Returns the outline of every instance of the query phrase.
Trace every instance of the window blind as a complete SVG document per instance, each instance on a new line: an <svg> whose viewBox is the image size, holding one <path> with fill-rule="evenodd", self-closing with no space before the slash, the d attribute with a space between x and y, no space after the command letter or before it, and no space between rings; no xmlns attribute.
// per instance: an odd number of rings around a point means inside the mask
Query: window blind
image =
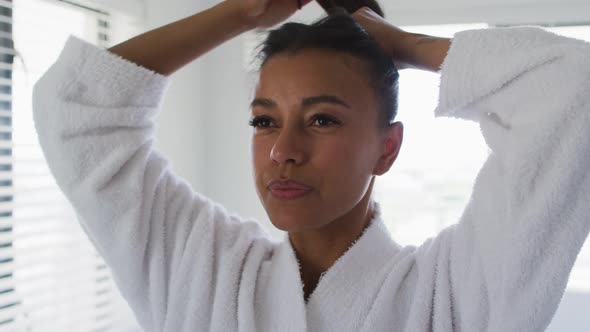
<svg viewBox="0 0 590 332"><path fill-rule="evenodd" d="M14 320L14 310L19 304L19 300L15 295L13 241L13 225L11 221L13 215L12 211L14 199L12 164L12 75L14 55L14 50L12 36L12 7L10 1L1 1L0 6L0 327Z"/></svg>
<svg viewBox="0 0 590 332"><path fill-rule="evenodd" d="M71 34L102 47L110 46L109 32L113 23L109 12L71 1L53 0L0 0L0 331L140 331L128 307L115 286L109 269L96 251L78 223L75 212L55 182L44 159L35 131L32 115L32 86L54 62Z"/></svg>

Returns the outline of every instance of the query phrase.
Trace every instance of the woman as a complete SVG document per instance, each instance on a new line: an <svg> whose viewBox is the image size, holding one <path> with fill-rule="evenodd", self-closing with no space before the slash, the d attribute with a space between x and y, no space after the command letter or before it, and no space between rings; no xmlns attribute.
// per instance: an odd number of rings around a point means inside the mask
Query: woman
<svg viewBox="0 0 590 332"><path fill-rule="evenodd" d="M34 88L34 119L45 155L56 180L78 213L81 225L113 271L114 279L145 331L541 331L549 324L566 286L568 275L590 228L590 189L588 136L590 132L590 45L533 28L474 30L457 33L452 40L408 33L391 25L366 7L349 17L341 13L309 27L287 24L271 34L264 45L259 80L252 106L253 159L257 192L273 224L289 233L281 243L274 243L256 222L239 218L191 189L187 183L170 173L166 159L153 149L153 116L157 113L171 73L229 39L256 27L268 27L285 20L298 9L294 0L228 0L205 11L147 33L105 51L72 37L58 59ZM459 223L448 228L419 247L401 247L390 238L371 195L374 178L388 171L398 155L403 135L402 124L395 121L397 73L393 62L400 68L412 67L441 73L440 102L434 114L478 121L491 153L476 180L473 195ZM342 29L351 33L351 44L364 47L339 47Z"/></svg>

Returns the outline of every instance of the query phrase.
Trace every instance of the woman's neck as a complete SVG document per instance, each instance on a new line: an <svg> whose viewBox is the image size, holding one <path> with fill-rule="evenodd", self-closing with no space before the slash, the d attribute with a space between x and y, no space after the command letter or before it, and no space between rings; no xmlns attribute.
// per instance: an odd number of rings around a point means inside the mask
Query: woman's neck
<svg viewBox="0 0 590 332"><path fill-rule="evenodd" d="M307 300L317 286L319 282L321 274L327 271L350 247L361 235L372 219L374 214L374 205L370 198L372 189L370 187L364 198L349 212L320 229L306 232L289 233L289 237L290 241L300 265L301 279L304 285L304 298Z"/></svg>

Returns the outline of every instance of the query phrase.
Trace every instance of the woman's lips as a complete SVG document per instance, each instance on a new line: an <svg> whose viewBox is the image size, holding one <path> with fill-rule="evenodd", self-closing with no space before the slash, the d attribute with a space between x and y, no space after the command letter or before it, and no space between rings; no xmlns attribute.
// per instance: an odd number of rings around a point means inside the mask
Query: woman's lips
<svg viewBox="0 0 590 332"><path fill-rule="evenodd" d="M292 180L286 181L273 181L268 187L273 196L280 199L288 200L292 200L300 198L306 195L312 191L312 188L306 185Z"/></svg>

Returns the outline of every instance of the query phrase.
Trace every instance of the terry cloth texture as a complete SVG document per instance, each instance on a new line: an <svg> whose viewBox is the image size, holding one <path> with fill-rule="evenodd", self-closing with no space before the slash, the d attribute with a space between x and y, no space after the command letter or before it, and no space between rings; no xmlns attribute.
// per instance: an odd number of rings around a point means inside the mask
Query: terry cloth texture
<svg viewBox="0 0 590 332"><path fill-rule="evenodd" d="M379 212L356 243L326 272L308 302L304 301L298 265L289 239L275 243L256 221L242 219L193 190L186 181L171 173L167 159L154 149L154 117L158 112L170 79L71 36L56 62L34 86L34 119L40 143L53 175L77 213L82 227L112 270L114 279L145 331L405 331L409 332L432 331L542 331L549 323L563 295L572 266L590 230L590 44L532 27L467 30L456 34L441 70L440 99L434 115L476 120L491 152L476 179L471 198L459 221L419 246L400 247L389 235Z"/></svg>

